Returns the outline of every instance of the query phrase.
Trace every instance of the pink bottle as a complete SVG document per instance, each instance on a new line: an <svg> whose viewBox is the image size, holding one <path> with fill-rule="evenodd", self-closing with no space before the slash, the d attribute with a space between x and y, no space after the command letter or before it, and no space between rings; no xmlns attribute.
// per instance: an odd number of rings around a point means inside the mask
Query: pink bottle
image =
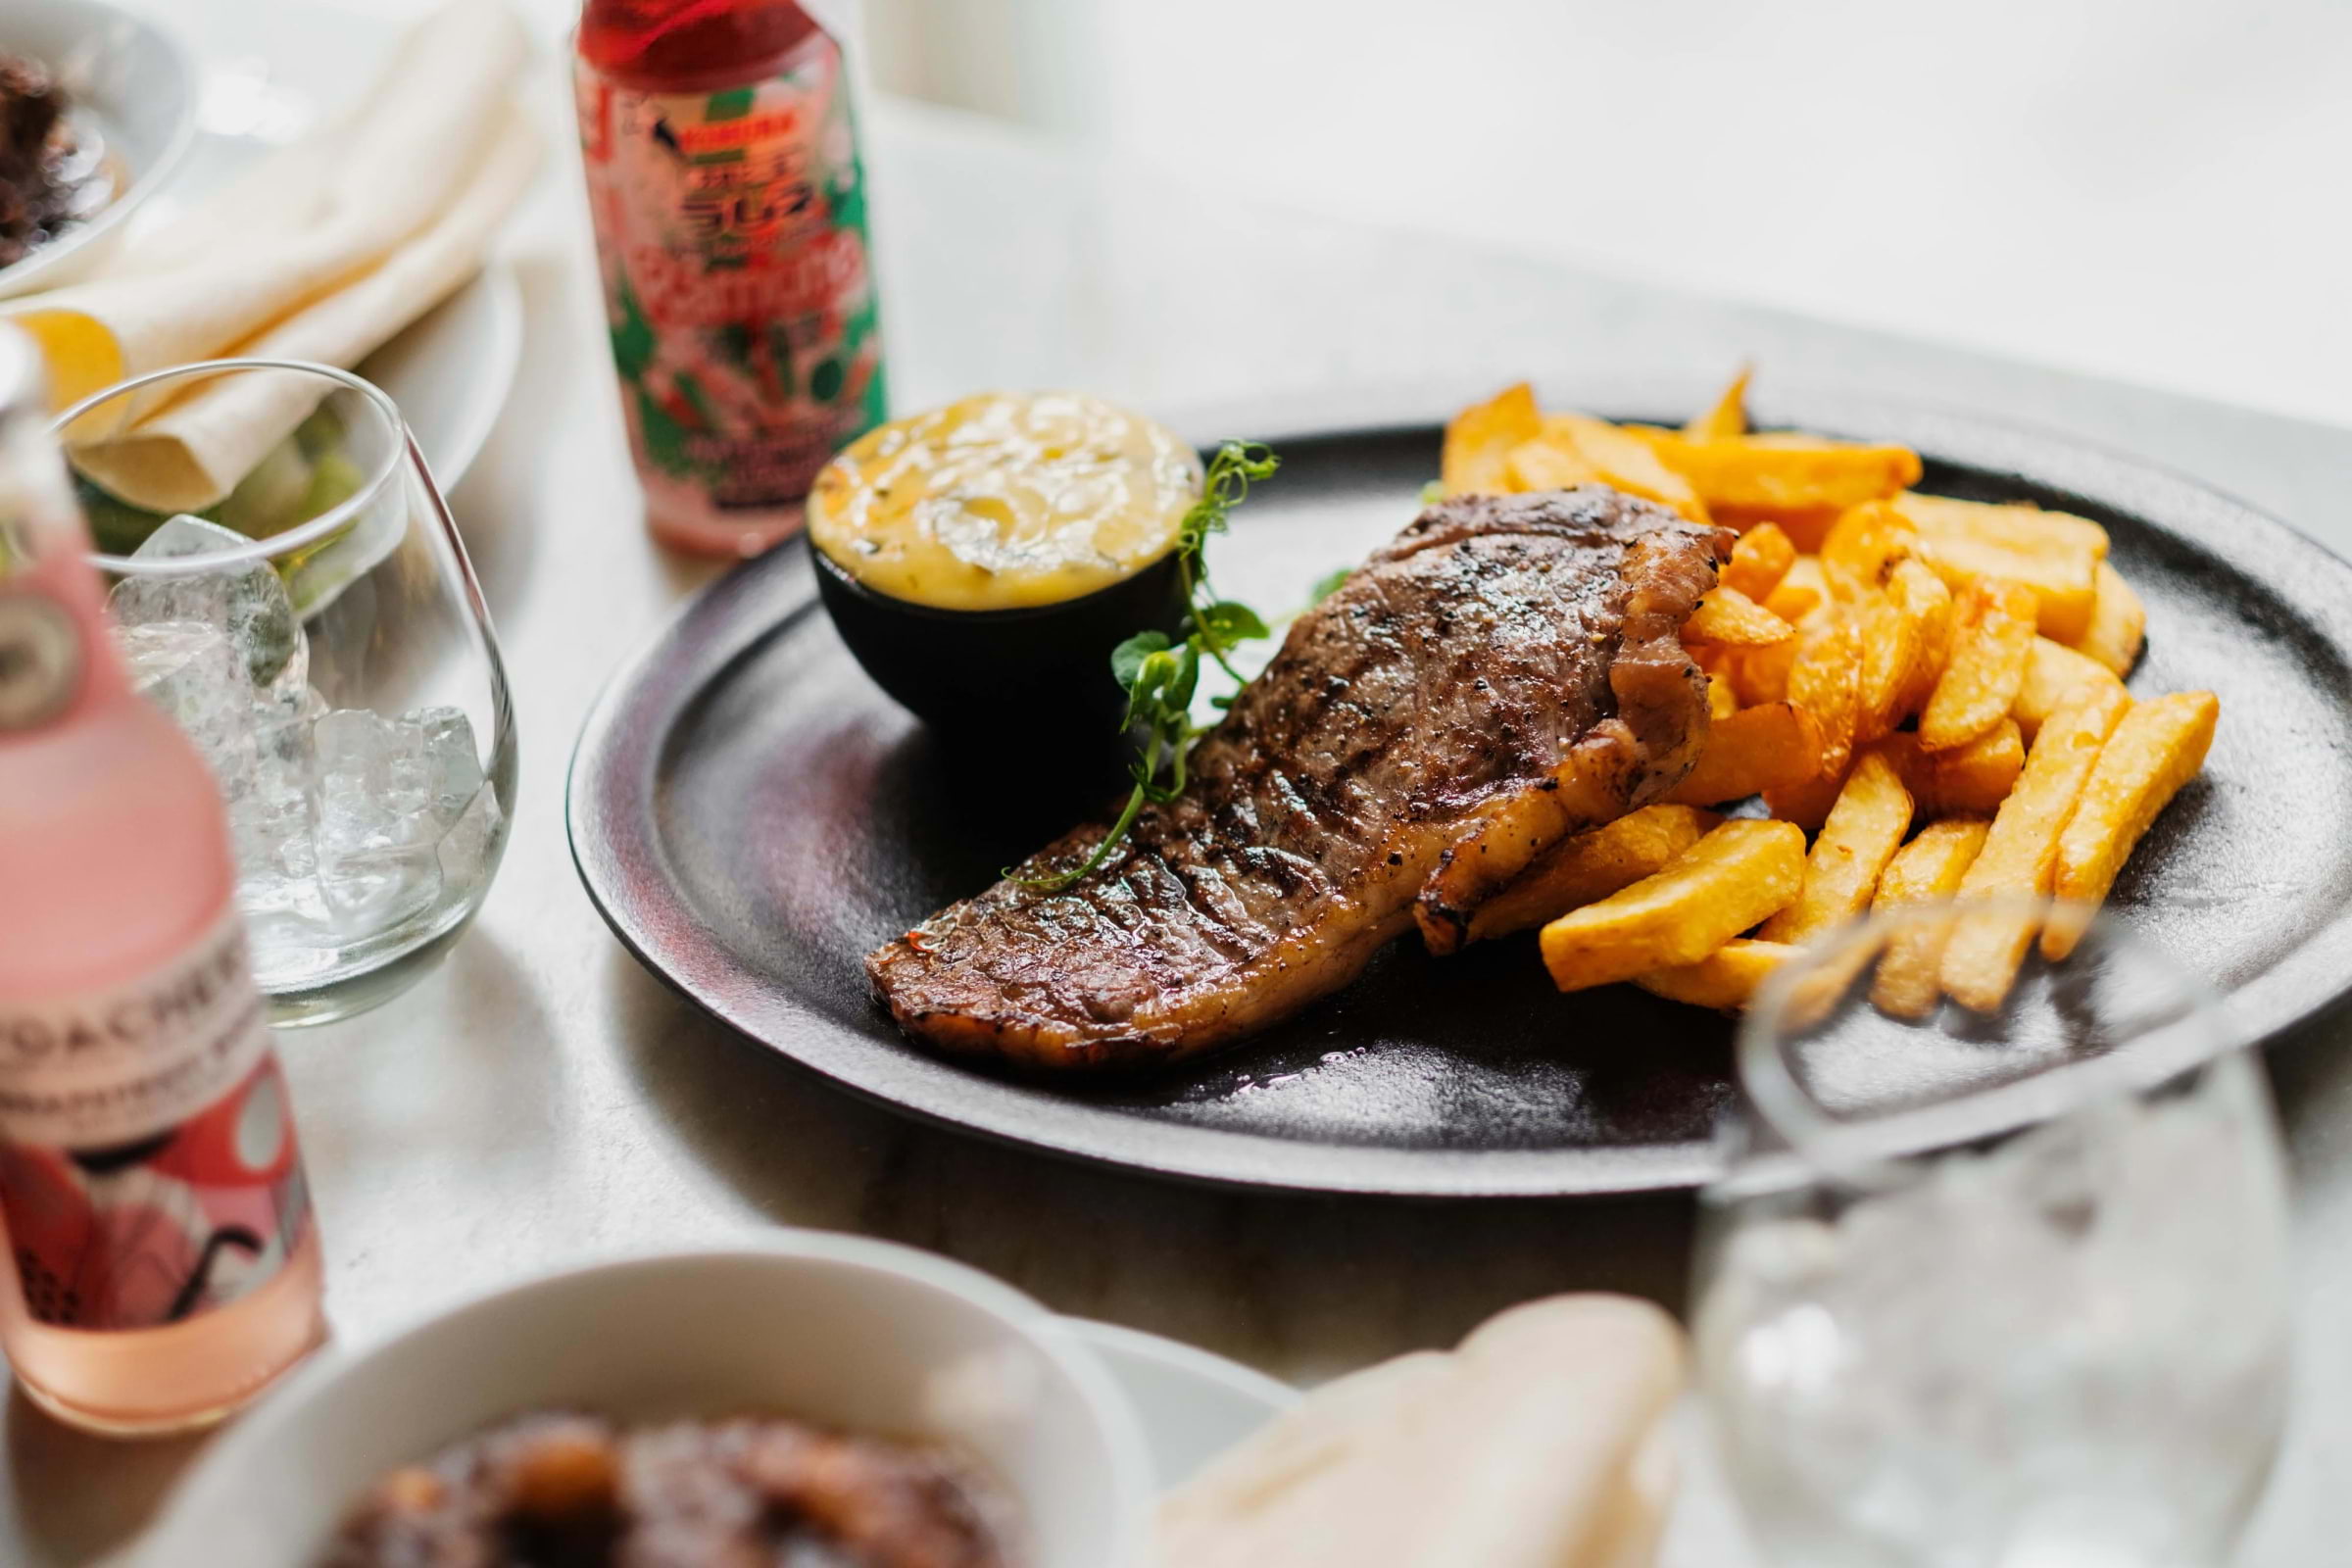
<svg viewBox="0 0 2352 1568"><path fill-rule="evenodd" d="M113 1433L154 1433L201 1426L232 1412L323 1339L318 1244L283 1084L232 896L235 877L222 804L201 757L165 714L135 695L103 614L103 589L47 418L40 365L24 337L0 329L0 1348L30 1398L71 1424Z"/></svg>

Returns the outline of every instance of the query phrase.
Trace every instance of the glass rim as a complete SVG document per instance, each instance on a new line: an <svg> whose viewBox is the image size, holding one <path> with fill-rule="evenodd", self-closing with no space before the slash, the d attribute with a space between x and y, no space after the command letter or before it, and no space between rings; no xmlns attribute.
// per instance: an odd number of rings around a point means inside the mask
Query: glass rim
<svg viewBox="0 0 2352 1568"><path fill-rule="evenodd" d="M1800 1166L1811 1177L1870 1188L1901 1181L1928 1158L1983 1139L2011 1136L2121 1095L2145 1093L2235 1054L2225 1000L2199 971L2165 959L2164 952L2095 907L2042 894L1983 898L1946 898L1874 911L1826 935L1768 977L1740 1022L1735 1041L1735 1066L1749 1111L1788 1146L1754 1162L1763 1167ZM1949 1096L1856 1116L1841 1116L1825 1108L1792 1067L1787 1047L1803 1029L1788 1022L1808 982L1854 964L1838 982L1839 1000L1847 999L1892 932L1927 921L1956 919L1963 911L2029 915L2039 925L2059 910L2075 911L2084 941L2145 956L2174 985L2180 1010L2159 1016L2128 1051L2111 1050L2046 1064L2003 1083L1958 1090ZM1738 1170L1718 1179L1717 1186L1779 1185L1760 1169L1743 1182Z"/></svg>
<svg viewBox="0 0 2352 1568"><path fill-rule="evenodd" d="M102 569L120 576L195 576L243 563L269 561L334 534L373 505L414 448L412 438L398 405L383 389L352 371L319 362L270 358L228 358L194 362L146 372L93 392L51 418L47 429L65 447L67 464L72 466L72 444L65 436L72 424L111 400L168 380L241 371L283 370L317 375L359 393L382 415L394 436L382 464L353 495L295 527L236 547L190 556L144 560L93 551L86 557Z"/></svg>

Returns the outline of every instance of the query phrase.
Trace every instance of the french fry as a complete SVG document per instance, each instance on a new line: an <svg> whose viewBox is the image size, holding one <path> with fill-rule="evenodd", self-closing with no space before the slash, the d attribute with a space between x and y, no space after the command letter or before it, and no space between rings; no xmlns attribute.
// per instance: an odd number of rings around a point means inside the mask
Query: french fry
<svg viewBox="0 0 2352 1568"><path fill-rule="evenodd" d="M1522 382L1508 388L1487 402L1463 410L1447 422L1442 457L1442 484L1448 495L1505 492L1508 488L1507 468L1512 449L1542 433L1542 416L1529 384Z"/></svg>
<svg viewBox="0 0 2352 1568"><path fill-rule="evenodd" d="M2089 627L2078 645L2081 652L2102 663L2120 677L2128 675L2139 657L2144 638L2147 612L2136 594L2114 567L2102 560L2097 568L2095 599Z"/></svg>
<svg viewBox="0 0 2352 1568"><path fill-rule="evenodd" d="M2098 560L2091 552L2058 538L2040 550L2017 550L1967 534L1933 536L1920 534L1916 553L1956 592L1987 582L2014 581L2031 589L2035 595L2037 626L2041 635L2069 645L2079 642L2089 628L2095 606Z"/></svg>
<svg viewBox="0 0 2352 1568"><path fill-rule="evenodd" d="M1708 737L1693 767L1664 799L1671 804L1701 807L1744 799L1775 787L1800 783L1819 774L1821 747L1819 727L1804 710L1784 701L1763 706L1746 708L1711 723Z"/></svg>
<svg viewBox="0 0 2352 1568"><path fill-rule="evenodd" d="M1878 751L1863 751L1829 812L1809 855L1802 890L1796 899L1767 921L1758 934L1766 941L1801 944L1867 908L1881 872L1902 843L1913 816L1913 801L1894 768Z"/></svg>
<svg viewBox="0 0 2352 1568"><path fill-rule="evenodd" d="M1918 728L1920 746L1931 752L1949 751L1985 734L2007 716L2022 687L2035 637L2036 606L2032 591L2018 584L1992 583L1971 588L1949 657L1923 711Z"/></svg>
<svg viewBox="0 0 2352 1568"><path fill-rule="evenodd" d="M1828 582L1817 556L1800 554L1783 578L1783 586L1809 590L1814 594L1816 603L1827 601L1829 594Z"/></svg>
<svg viewBox="0 0 2352 1568"><path fill-rule="evenodd" d="M2011 792L2023 767L2026 750L2019 726L2013 719L2004 719L1986 733L1959 747L1936 753L1926 752L1913 732L1896 732L1876 744L1894 765L1914 799L1916 816L1925 819L1960 815L1991 815Z"/></svg>
<svg viewBox="0 0 2352 1568"><path fill-rule="evenodd" d="M1540 435L1510 448L1506 459L1503 483L1512 492L1520 493L1576 488L1581 485L1605 482L1600 471L1570 447L1548 441Z"/></svg>
<svg viewBox="0 0 2352 1568"><path fill-rule="evenodd" d="M1821 734L1821 768L1825 775L1841 776L1853 746L1861 700L1861 647L1851 621L1836 615L1801 636L1785 681L1787 699L1804 709L1815 720Z"/></svg>
<svg viewBox="0 0 2352 1568"><path fill-rule="evenodd" d="M1709 410L1686 423L1681 432L1684 438L1695 442L1730 439L1743 435L1747 428L1744 408L1744 400L1753 366L1742 366Z"/></svg>
<svg viewBox="0 0 2352 1568"><path fill-rule="evenodd" d="M1918 624L1918 640L1912 646L1913 657L1899 702L1898 719L1921 713L1932 695L1950 651L1957 603L1950 589L1924 564L1910 561L1897 570L1894 595Z"/></svg>
<svg viewBox="0 0 2352 1568"><path fill-rule="evenodd" d="M1961 882L1961 899L2028 898L2051 892L2062 834L2103 748L2131 702L2117 682L2106 688L2092 687L2051 715L2041 726L2014 790L1999 808L1983 849ZM1938 969L1945 993L1970 1009L1986 1015L2000 1010L2035 930L2032 914L2011 909L1969 912L1956 921Z"/></svg>
<svg viewBox="0 0 2352 1568"><path fill-rule="evenodd" d="M1865 609L1860 628L1862 662L1854 738L1859 745L1886 735L1927 701L1949 644L1952 596L1941 580L1919 562L1905 558L1891 564L1886 591Z"/></svg>
<svg viewBox="0 0 2352 1568"><path fill-rule="evenodd" d="M2018 696L2011 710L2027 742L2033 742L2042 722L2053 712L2087 690L2121 686L2121 681L2109 667L2045 636L2036 636Z"/></svg>
<svg viewBox="0 0 2352 1568"><path fill-rule="evenodd" d="M1801 584L1784 581L1762 602L1768 611L1792 624L1799 624L1827 602L1821 590ZM1766 523L1758 525L1751 533L1778 526Z"/></svg>
<svg viewBox="0 0 2352 1568"><path fill-rule="evenodd" d="M1539 926L1573 908L1606 897L1663 868L1721 820L1715 813L1680 805L1652 805L1632 812L1601 827L1561 840L1546 851L1511 884L1475 909L1465 936L1468 942L1487 940Z"/></svg>
<svg viewBox="0 0 2352 1568"><path fill-rule="evenodd" d="M2087 910L2103 903L2118 873L2148 827L2180 788L2200 770L2211 746L2219 716L2219 699L2211 692L2188 692L2158 698L2134 706L2119 722L2100 753L2076 808L2059 840L2053 891L2057 898ZM2046 959L2063 959L2080 939L2082 924L2053 916L2042 931L2041 950Z"/></svg>
<svg viewBox="0 0 2352 1568"><path fill-rule="evenodd" d="M1816 961L1797 976L1785 999L1780 1014L1781 1026L1800 1033L1814 1029L1846 1003L1862 973L1870 966L1871 953L1859 944L1818 955Z"/></svg>
<svg viewBox="0 0 2352 1568"><path fill-rule="evenodd" d="M1541 940L1544 960L1557 987L1566 992L1627 980L1655 969L1694 964L1788 904L1798 892L1805 871L1802 831L1786 822L1732 820L1721 824L1660 871L1599 901L1566 912L1544 928Z"/></svg>
<svg viewBox="0 0 2352 1568"><path fill-rule="evenodd" d="M1740 704L1731 682L1724 673L1710 673L1708 681L1708 696L1710 718L1718 721L1729 718L1739 710Z"/></svg>
<svg viewBox="0 0 2352 1568"><path fill-rule="evenodd" d="M1632 983L1666 1000L1728 1011L1742 1010L1760 985L1771 973L1800 950L1790 945L1738 937L1694 964L1652 970L1635 977Z"/></svg>
<svg viewBox="0 0 2352 1568"><path fill-rule="evenodd" d="M1766 648L1722 650L1724 657L1722 671L1731 686L1740 707L1745 708L1777 703L1786 700L1788 674L1799 645L1796 638Z"/></svg>
<svg viewBox="0 0 2352 1568"><path fill-rule="evenodd" d="M1555 412L1543 416L1541 441L1568 449L1596 473L1601 483L1670 508L1691 520L1703 523L1710 521L1707 510L1689 479L1666 465L1648 443L1618 425L1588 416Z"/></svg>
<svg viewBox="0 0 2352 1568"><path fill-rule="evenodd" d="M1913 555L1919 537L1917 529L1887 502L1870 502L1845 510L1823 537L1818 554L1819 567L1833 597L1847 603L1862 601L1886 587L1894 563Z"/></svg>
<svg viewBox="0 0 2352 1568"><path fill-rule="evenodd" d="M1796 629L1758 605L1735 587L1719 585L1708 591L1680 628L1684 641L1738 647L1767 647L1793 639Z"/></svg>
<svg viewBox="0 0 2352 1568"><path fill-rule="evenodd" d="M1968 537L2008 550L2031 552L2055 548L2086 551L2101 561L2107 557L2110 541L2105 529L2090 520L2067 513L2042 510L2030 505L1982 503L1906 492L1894 499L1896 507L1925 534L1931 537Z"/></svg>
<svg viewBox="0 0 2352 1568"><path fill-rule="evenodd" d="M1874 913L1951 898L1983 848L1990 824L1983 819L1953 818L1931 823L1894 855L1881 874L1872 905ZM1940 997L1938 970L1949 923L1924 919L1891 933L1882 948L1872 994L1874 1004L1891 1016L1916 1019L1932 1014Z"/></svg>
<svg viewBox="0 0 2352 1568"><path fill-rule="evenodd" d="M1798 557L1789 536L1774 522L1760 522L1740 536L1721 573L1721 581L1761 604L1771 598Z"/></svg>
<svg viewBox="0 0 2352 1568"><path fill-rule="evenodd" d="M1891 495L1916 480L1921 470L1917 454L1902 448L1854 445L1786 431L1694 442L1675 433L1639 433L1668 466L1688 478L1716 520L1740 529L1767 520L1779 522L1801 548L1818 543L1822 533L1847 507Z"/></svg>
<svg viewBox="0 0 2352 1568"><path fill-rule="evenodd" d="M1811 779L1794 784L1775 787L1764 791L1765 803L1773 817L1795 825L1808 834L1821 831L1842 788L1844 771L1842 767L1836 771L1826 771Z"/></svg>

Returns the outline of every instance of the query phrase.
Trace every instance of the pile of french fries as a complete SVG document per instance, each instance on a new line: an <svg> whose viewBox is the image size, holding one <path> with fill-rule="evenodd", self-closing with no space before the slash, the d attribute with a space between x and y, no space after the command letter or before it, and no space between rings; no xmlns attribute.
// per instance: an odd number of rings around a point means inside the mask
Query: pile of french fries
<svg viewBox="0 0 2352 1568"><path fill-rule="evenodd" d="M1542 411L1525 383L1462 412L1446 427L1442 483L1448 494L1524 492L1601 483L1740 532L1718 583L1683 627L1683 641L1709 677L1710 734L1693 769L1665 800L1558 846L1473 920L1472 940L1542 926L1542 956L1562 991L1624 982L1695 1005L1735 1010L1802 944L1867 911L1932 901L2047 897L2095 907L2157 814L2204 763L2220 711L2210 691L2132 701L2123 685L2142 648L2145 608L2108 559L2108 535L2095 521L2056 512L1917 494L1922 463L1909 449L1748 429L1743 370L1711 409L1679 430ZM1886 1012L1921 1018L1947 997L1979 1013L1999 1010L2035 937L2051 960L2071 951L2081 923L1986 909L1887 945L1871 995ZM1770 819L1717 812L1760 796Z"/></svg>

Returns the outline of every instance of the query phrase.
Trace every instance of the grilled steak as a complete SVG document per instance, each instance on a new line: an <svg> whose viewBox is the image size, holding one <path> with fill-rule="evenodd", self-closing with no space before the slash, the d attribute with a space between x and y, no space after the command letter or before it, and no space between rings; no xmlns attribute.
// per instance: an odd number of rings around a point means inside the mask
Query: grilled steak
<svg viewBox="0 0 2352 1568"><path fill-rule="evenodd" d="M1384 944L1417 924L1440 952L1457 944L1470 911L1559 837L1608 821L1673 787L1693 760L1708 721L1704 680L1681 646L1678 628L1709 586L1732 536L1608 489L1458 499L1431 508L1292 628L1280 652L1192 754L1192 782L1178 801L1144 808L1127 839L1091 877L1051 895L1004 880L869 955L867 972L901 1027L934 1047L1054 1068L1176 1058L1259 1030L1349 981ZM1031 879L1079 863L1106 833L1099 822L1069 832L1016 870Z"/></svg>

